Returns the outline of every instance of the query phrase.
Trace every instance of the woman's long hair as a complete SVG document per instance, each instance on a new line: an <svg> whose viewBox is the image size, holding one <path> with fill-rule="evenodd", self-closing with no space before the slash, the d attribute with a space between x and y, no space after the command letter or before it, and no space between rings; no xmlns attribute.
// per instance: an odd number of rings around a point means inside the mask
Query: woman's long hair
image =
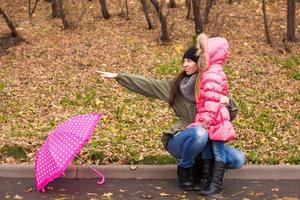
<svg viewBox="0 0 300 200"><path fill-rule="evenodd" d="M180 84L182 80L186 75L186 73L184 70L178 74L174 82L173 83L170 95L169 102L170 106L173 106L175 103L176 98L180 95Z"/></svg>

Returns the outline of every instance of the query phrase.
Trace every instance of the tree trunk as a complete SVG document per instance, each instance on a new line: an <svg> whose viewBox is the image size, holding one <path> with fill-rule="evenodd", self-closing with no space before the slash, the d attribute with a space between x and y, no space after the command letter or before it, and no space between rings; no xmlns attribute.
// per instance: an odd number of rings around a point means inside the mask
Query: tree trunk
<svg viewBox="0 0 300 200"><path fill-rule="evenodd" d="M208 24L209 18L209 13L213 4L214 0L206 0L205 11L205 16L204 23L207 24Z"/></svg>
<svg viewBox="0 0 300 200"><path fill-rule="evenodd" d="M272 45L272 41L270 33L268 24L268 20L266 10L265 0L262 0L262 6L264 21L264 25L265 31L267 42L268 44Z"/></svg>
<svg viewBox="0 0 300 200"><path fill-rule="evenodd" d="M39 1L40 0L36 0L36 1L32 10L31 9L31 2L32 1L28 0L28 5L29 3L28 8L29 18L31 18L34 12Z"/></svg>
<svg viewBox="0 0 300 200"><path fill-rule="evenodd" d="M14 23L11 21L2 9L0 6L0 14L4 19L6 23L10 29L12 33L11 33L13 37L14 37L18 36Z"/></svg>
<svg viewBox="0 0 300 200"><path fill-rule="evenodd" d="M51 2L52 16L53 20L55 18L61 17L59 15L59 10L58 5L56 0L52 0Z"/></svg>
<svg viewBox="0 0 300 200"><path fill-rule="evenodd" d="M200 12L200 0L193 0L192 2L193 6L193 10L195 23L195 27L196 35L197 35L203 32L203 25Z"/></svg>
<svg viewBox="0 0 300 200"><path fill-rule="evenodd" d="M190 16L191 14L192 0L186 0L186 6L188 10L187 14L186 19L190 19L192 17Z"/></svg>
<svg viewBox="0 0 300 200"><path fill-rule="evenodd" d="M143 11L145 15L145 16L148 26L149 31L151 29L153 29L153 27L150 16L149 15L148 8L146 0L141 0L142 8L143 6Z"/></svg>
<svg viewBox="0 0 300 200"><path fill-rule="evenodd" d="M69 24L66 19L65 16L63 5L63 4L62 0L55 0L57 3L59 10L59 14L61 19L63 23L64 29L68 29L70 27Z"/></svg>
<svg viewBox="0 0 300 200"><path fill-rule="evenodd" d="M295 23L296 19L295 16L296 8L296 4L295 0L288 0L287 3L288 10L287 11L287 40L291 42L295 42L296 41L295 34Z"/></svg>
<svg viewBox="0 0 300 200"><path fill-rule="evenodd" d="M169 6L168 4L169 8L176 8L177 7L176 4L175 0L170 0L169 2Z"/></svg>
<svg viewBox="0 0 300 200"><path fill-rule="evenodd" d="M126 19L129 19L129 11L128 4L128 0L125 0L126 12Z"/></svg>
<svg viewBox="0 0 300 200"><path fill-rule="evenodd" d="M110 17L110 15L107 8L106 4L106 0L99 0L101 7L102 14L105 19L109 19Z"/></svg>
<svg viewBox="0 0 300 200"><path fill-rule="evenodd" d="M150 0L153 5L154 6L160 21L161 25L162 33L161 40L163 41L167 41L169 40L169 36L167 26L166 18L163 14L162 9L157 0Z"/></svg>

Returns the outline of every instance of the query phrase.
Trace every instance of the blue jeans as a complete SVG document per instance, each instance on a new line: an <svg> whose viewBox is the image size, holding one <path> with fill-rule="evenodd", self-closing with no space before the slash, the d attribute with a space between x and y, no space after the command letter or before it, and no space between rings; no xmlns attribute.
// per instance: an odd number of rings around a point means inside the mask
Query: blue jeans
<svg viewBox="0 0 300 200"><path fill-rule="evenodd" d="M193 166L196 158L204 148L206 146L208 139L208 133L206 129L202 127L191 127L193 128L188 128L180 132L173 136L169 139L167 147L167 151L172 155L179 161L178 165L184 168L189 168Z"/></svg>
<svg viewBox="0 0 300 200"><path fill-rule="evenodd" d="M209 141L204 149L201 154L203 160L204 159L213 159L224 162L225 163L227 168L230 169L236 169L240 168L244 165L245 159L245 154L242 152L234 148L229 146L223 142L213 141Z"/></svg>

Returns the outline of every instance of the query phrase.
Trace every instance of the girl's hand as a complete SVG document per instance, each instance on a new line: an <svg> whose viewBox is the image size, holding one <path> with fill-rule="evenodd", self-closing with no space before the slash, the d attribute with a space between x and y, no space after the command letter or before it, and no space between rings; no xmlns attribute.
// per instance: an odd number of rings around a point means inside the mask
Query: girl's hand
<svg viewBox="0 0 300 200"><path fill-rule="evenodd" d="M229 104L229 98L227 96L221 95L220 102L222 104L226 106L230 105Z"/></svg>
<svg viewBox="0 0 300 200"><path fill-rule="evenodd" d="M118 74L116 73L107 72L99 71L95 71L98 73L103 77L106 78L110 78L111 79L117 77Z"/></svg>

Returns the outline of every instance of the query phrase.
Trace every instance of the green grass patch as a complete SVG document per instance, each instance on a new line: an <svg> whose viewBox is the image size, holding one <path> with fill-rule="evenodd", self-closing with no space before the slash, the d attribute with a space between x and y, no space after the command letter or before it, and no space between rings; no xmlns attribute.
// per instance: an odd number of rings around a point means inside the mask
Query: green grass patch
<svg viewBox="0 0 300 200"><path fill-rule="evenodd" d="M0 82L0 92L2 92L5 88L5 86L3 82Z"/></svg>
<svg viewBox="0 0 300 200"><path fill-rule="evenodd" d="M75 93L75 98L65 97L61 100L60 104L63 106L67 107L68 106L80 106L78 105L85 106L93 105L95 104L95 100L97 95L97 91L96 88L85 88L83 92L80 91Z"/></svg>
<svg viewBox="0 0 300 200"><path fill-rule="evenodd" d="M11 156L15 159L26 159L26 149L23 147L18 145L8 146L10 145L5 145L1 148L0 152L5 154L9 156Z"/></svg>
<svg viewBox="0 0 300 200"><path fill-rule="evenodd" d="M104 153L100 151L93 151L89 153L89 159L93 161L97 161L97 163L103 163L103 161L105 157Z"/></svg>
<svg viewBox="0 0 300 200"><path fill-rule="evenodd" d="M300 113L296 113L295 118L296 119L299 121L300 121Z"/></svg>
<svg viewBox="0 0 300 200"><path fill-rule="evenodd" d="M177 162L175 158L170 155L160 155L154 156L156 155L152 155L150 156L146 156L143 158L144 159L140 161L136 164L144 164L148 165L146 164L153 165L161 165L176 164Z"/></svg>
<svg viewBox="0 0 300 200"><path fill-rule="evenodd" d="M298 71L294 71L290 73L291 77L296 80L300 80L300 72Z"/></svg>
<svg viewBox="0 0 300 200"><path fill-rule="evenodd" d="M172 77L180 72L182 63L181 58L182 57L178 57L178 58L172 60L171 62L162 64L157 66L156 67L156 72L159 77L160 78L161 78L167 75L168 76L172 76Z"/></svg>
<svg viewBox="0 0 300 200"><path fill-rule="evenodd" d="M8 121L8 116L4 114L0 114L0 123L7 123Z"/></svg>
<svg viewBox="0 0 300 200"><path fill-rule="evenodd" d="M296 68L300 65L300 54L297 55L292 57L291 57L287 59L282 59L278 57L274 57L270 59L275 63L275 64L280 66L286 69L287 73L289 77L295 80L300 80L300 74L299 69Z"/></svg>
<svg viewBox="0 0 300 200"><path fill-rule="evenodd" d="M255 127L256 130L264 132L268 132L273 131L276 125L276 122L274 117L272 117L272 113L265 111L261 111L257 116L254 121Z"/></svg>

